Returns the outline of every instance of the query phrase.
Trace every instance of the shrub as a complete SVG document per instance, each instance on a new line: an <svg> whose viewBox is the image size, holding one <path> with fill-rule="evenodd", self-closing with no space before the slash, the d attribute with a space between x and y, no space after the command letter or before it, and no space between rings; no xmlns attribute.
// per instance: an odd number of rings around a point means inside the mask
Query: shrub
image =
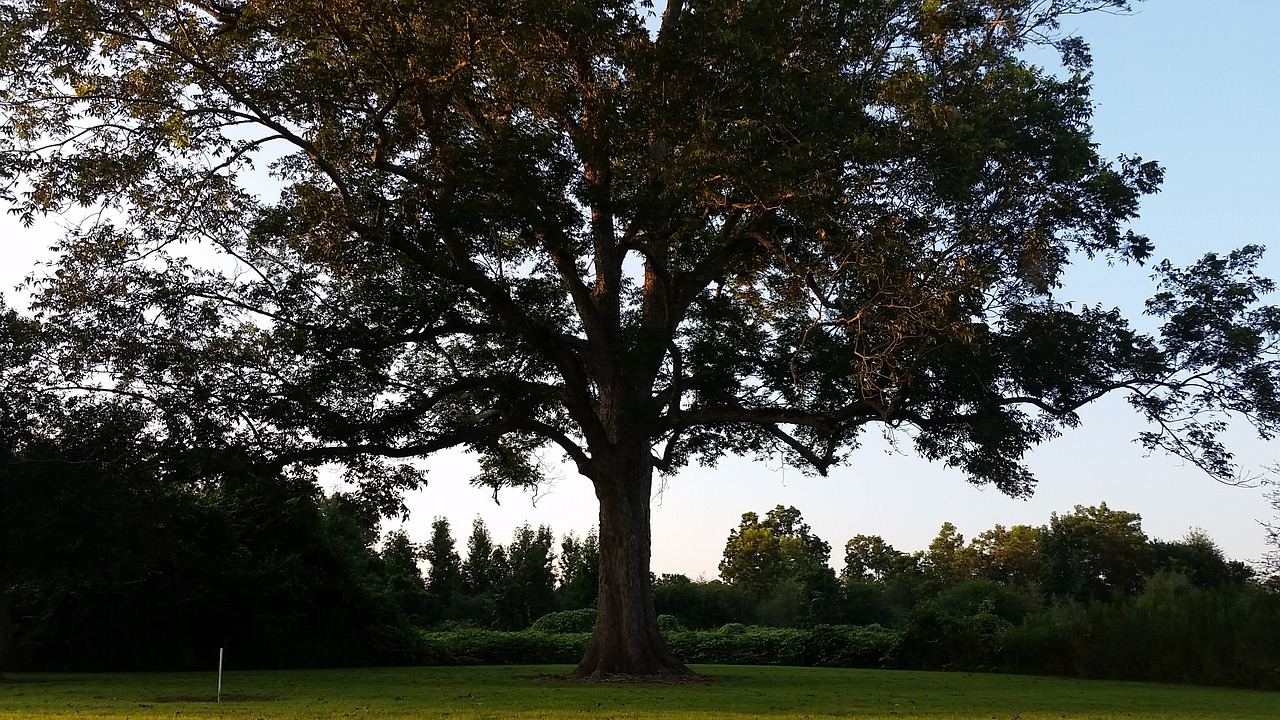
<svg viewBox="0 0 1280 720"><path fill-rule="evenodd" d="M674 615L687 627L693 629L711 629L730 622L751 622L754 617L754 600L742 589L717 581L694 581L683 575L662 575L653 587L655 607L658 613Z"/></svg>
<svg viewBox="0 0 1280 720"><path fill-rule="evenodd" d="M428 649L422 654L430 660L426 664L455 665L522 664L576 664L584 654L590 635L585 633L553 633L530 630L516 632L476 629L442 632L426 632L421 637Z"/></svg>
<svg viewBox="0 0 1280 720"><path fill-rule="evenodd" d="M583 609L553 612L544 615L532 623L531 630L549 633L589 633L593 631L596 621L597 614L595 608L581 608Z"/></svg>
<svg viewBox="0 0 1280 720"><path fill-rule="evenodd" d="M678 617L668 614L663 614L657 616L657 623L659 628L664 635L686 630L685 626Z"/></svg>
<svg viewBox="0 0 1280 720"><path fill-rule="evenodd" d="M1242 590L1198 588L1186 581L1158 574L1151 579L1142 597L1106 604L1060 606L1026 618L1023 624L1004 633L1002 669L1016 672L1061 674L1096 679L1113 679L1226 685L1280 690L1280 597L1256 587Z"/></svg>
<svg viewBox="0 0 1280 720"><path fill-rule="evenodd" d="M933 598L918 603L907 615L901 643L899 660L911 666L935 669L989 670L998 666L1002 654L1005 633L1014 626L1012 620L1021 620L1031 606L1030 601L1021 602L1016 591L985 581L973 581L953 587Z"/></svg>
<svg viewBox="0 0 1280 720"><path fill-rule="evenodd" d="M718 630L677 632L668 635L668 642L677 656L688 663L719 664L776 665L875 668L885 667L893 656L900 637L896 631L877 626L817 626L807 629L779 628L730 624Z"/></svg>

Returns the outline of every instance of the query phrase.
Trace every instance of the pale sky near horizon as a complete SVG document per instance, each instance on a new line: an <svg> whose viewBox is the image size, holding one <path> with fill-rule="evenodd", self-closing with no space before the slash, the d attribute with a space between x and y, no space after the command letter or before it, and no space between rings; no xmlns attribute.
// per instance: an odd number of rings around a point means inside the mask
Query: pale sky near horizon
<svg viewBox="0 0 1280 720"><path fill-rule="evenodd" d="M841 566L844 542L854 534L878 534L904 552L923 549L947 520L968 538L997 524L1045 524L1052 513L1101 502L1141 514L1148 536L1175 540L1193 528L1204 529L1233 559L1256 560L1266 550L1259 521L1273 515L1260 490L1226 487L1172 457L1146 455L1131 440L1144 429L1123 403L1110 398L1082 411L1083 426L1035 451L1029 465L1041 480L1034 498L1019 501L966 483L961 473L914 458L906 438L899 453L871 437L849 466L834 469L829 478L812 478L776 462L729 458L715 468L689 467L662 485L653 502L653 571L714 578L727 535L745 511L763 513L778 504L797 506L815 532L833 546L833 565ZM1273 50L1275 29L1280 26L1280 0L1149 0L1129 16L1095 15L1065 19L1064 30L1079 29L1094 50L1095 135L1105 157L1131 153L1162 162L1168 172L1161 194L1147 199L1134 229L1153 237L1157 258L1183 265L1210 250L1225 251L1249 243L1270 244L1280 220L1274 175L1280 167L1280 140L1274 127L1280 114L1280 58ZM427 541L433 516L448 516L459 544L464 545L473 517L483 517L498 542L506 543L519 523L548 524L559 535L572 531L581 536L596 523L596 507L589 483L568 470L537 497L507 491L496 506L486 491L467 486L471 462L455 454L428 459L429 487L410 496L411 517L405 528L416 542ZM1121 306L1134 321L1152 288L1148 268L1084 267L1073 270L1059 299ZM30 269L49 239L0 219L0 288L11 307L24 304L12 289ZM1232 445L1246 469L1257 470L1280 459L1279 453L1244 430ZM1279 248L1265 262L1264 274L1280 279Z"/></svg>

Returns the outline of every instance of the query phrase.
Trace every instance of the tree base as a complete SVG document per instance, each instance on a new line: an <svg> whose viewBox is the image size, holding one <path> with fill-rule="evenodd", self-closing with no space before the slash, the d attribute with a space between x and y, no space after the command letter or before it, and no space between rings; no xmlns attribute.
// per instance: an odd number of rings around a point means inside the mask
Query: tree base
<svg viewBox="0 0 1280 720"><path fill-rule="evenodd" d="M644 674L614 673L606 673L595 671L583 674L580 670L558 678L571 681L596 683L637 684L692 684L709 682L713 679L708 676L699 674L685 667L681 672L664 672Z"/></svg>
<svg viewBox="0 0 1280 720"><path fill-rule="evenodd" d="M700 677L674 655L654 623L645 633L625 634L617 632L616 627L598 625L582 660L570 675L571 679L594 682L633 683L671 683L697 681Z"/></svg>

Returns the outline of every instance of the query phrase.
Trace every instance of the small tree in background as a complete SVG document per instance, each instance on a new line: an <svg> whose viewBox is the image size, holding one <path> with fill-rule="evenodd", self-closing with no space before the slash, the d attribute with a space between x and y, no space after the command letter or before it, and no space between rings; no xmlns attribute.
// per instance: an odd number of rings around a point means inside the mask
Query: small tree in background
<svg viewBox="0 0 1280 720"><path fill-rule="evenodd" d="M556 593L559 607L564 610L594 607L598 591L600 564L600 558L597 532L593 528L581 541L572 534L566 535L562 540L558 563L558 573Z"/></svg>
<svg viewBox="0 0 1280 720"><path fill-rule="evenodd" d="M812 533L796 508L779 505L768 512L762 521L754 512L743 513L741 524L730 532L719 568L722 579L727 583L745 590L756 598L761 618L771 623L784 625L808 623L821 620L839 621L839 584L829 563L830 545Z"/></svg>
<svg viewBox="0 0 1280 720"><path fill-rule="evenodd" d="M418 562L427 558L424 549L414 544L402 529L386 535L380 555L384 563L388 594L403 611L410 622L420 626L429 625L437 619L438 604L428 589Z"/></svg>
<svg viewBox="0 0 1280 720"><path fill-rule="evenodd" d="M847 580L878 581L884 579L892 569L894 559L903 554L884 541L880 536L856 535L845 544L845 563L840 576Z"/></svg>
<svg viewBox="0 0 1280 720"><path fill-rule="evenodd" d="M431 538L424 548L423 554L429 565L427 589L434 612L432 623L451 617L455 606L464 587L463 569L448 519L443 517L438 517L433 520Z"/></svg>
<svg viewBox="0 0 1280 720"><path fill-rule="evenodd" d="M1032 588L1038 587L1044 572L1044 561L1041 551L1040 529L1025 525L1015 525L1009 528L999 524L970 540L969 559L974 577L1004 584Z"/></svg>
<svg viewBox="0 0 1280 720"><path fill-rule="evenodd" d="M1216 542L1203 531L1192 529L1182 539L1175 541L1152 540L1151 545L1151 572L1165 571L1183 574L1194 587L1219 589L1243 587L1253 576L1255 571L1243 562L1228 560Z"/></svg>
<svg viewBox="0 0 1280 720"><path fill-rule="evenodd" d="M509 629L525 629L536 619L555 610L554 537L549 526L539 526L536 531L526 523L515 531L511 544L506 547L507 570L495 590L495 596L500 625Z"/></svg>

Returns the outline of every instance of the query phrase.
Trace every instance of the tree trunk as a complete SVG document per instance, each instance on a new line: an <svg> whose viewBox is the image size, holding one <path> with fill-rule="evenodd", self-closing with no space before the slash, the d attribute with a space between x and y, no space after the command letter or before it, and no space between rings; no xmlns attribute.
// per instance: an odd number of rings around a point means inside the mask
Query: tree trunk
<svg viewBox="0 0 1280 720"><path fill-rule="evenodd" d="M600 507L599 547L600 551L600 570L596 625L585 655L572 676L584 679L603 680L623 676L657 679L694 676L693 672L677 659L668 647L658 628L650 572L651 543L650 498L653 470L648 448L641 444L641 448L620 452L615 445L612 452L592 454L597 466L597 477L593 478Z"/></svg>

